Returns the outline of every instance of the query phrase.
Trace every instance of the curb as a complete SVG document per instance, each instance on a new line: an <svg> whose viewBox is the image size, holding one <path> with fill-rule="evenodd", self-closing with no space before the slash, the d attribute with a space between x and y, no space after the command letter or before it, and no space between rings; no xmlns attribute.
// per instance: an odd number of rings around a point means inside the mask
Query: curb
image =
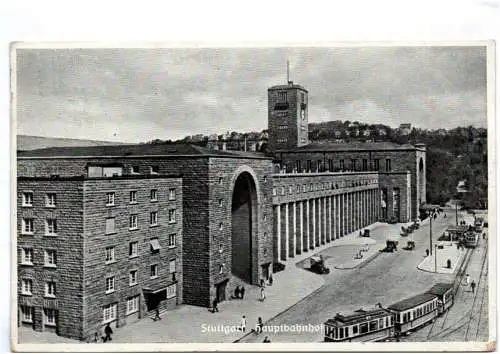
<svg viewBox="0 0 500 354"><path fill-rule="evenodd" d="M351 269L360 268L372 261L382 253L379 251L378 251L372 255L365 260L354 266L350 267L334 266L335 269L343 270L347 270Z"/></svg>

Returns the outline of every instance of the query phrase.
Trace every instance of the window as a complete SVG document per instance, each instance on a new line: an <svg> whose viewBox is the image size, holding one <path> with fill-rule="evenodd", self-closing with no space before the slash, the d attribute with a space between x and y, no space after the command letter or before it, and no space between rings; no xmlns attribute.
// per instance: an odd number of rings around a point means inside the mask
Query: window
<svg viewBox="0 0 500 354"><path fill-rule="evenodd" d="M340 161L340 169L343 170L345 169L344 161L342 158Z"/></svg>
<svg viewBox="0 0 500 354"><path fill-rule="evenodd" d="M176 209L170 209L169 212L169 223L175 223L176 221Z"/></svg>
<svg viewBox="0 0 500 354"><path fill-rule="evenodd" d="M158 276L158 265L156 264L150 266L150 278L157 278Z"/></svg>
<svg viewBox="0 0 500 354"><path fill-rule="evenodd" d="M116 303L114 304L110 304L103 307L103 321L104 323L108 323L113 321L116 319L117 309L117 305Z"/></svg>
<svg viewBox="0 0 500 354"><path fill-rule="evenodd" d="M150 193L150 197L151 201L157 201L158 199L157 191L156 189L152 189Z"/></svg>
<svg viewBox="0 0 500 354"><path fill-rule="evenodd" d="M264 221L267 221L267 215L268 214L264 213L263 218Z"/></svg>
<svg viewBox="0 0 500 354"><path fill-rule="evenodd" d="M54 326L56 325L56 310L52 309L44 309L44 323L45 325Z"/></svg>
<svg viewBox="0 0 500 354"><path fill-rule="evenodd" d="M57 220L55 219L46 219L46 230L45 234L48 235L57 235Z"/></svg>
<svg viewBox="0 0 500 354"><path fill-rule="evenodd" d="M54 193L47 193L46 196L46 207L56 207L56 194Z"/></svg>
<svg viewBox="0 0 500 354"><path fill-rule="evenodd" d="M150 166L150 174L158 174L159 172L159 166L157 165L153 165L155 166Z"/></svg>
<svg viewBox="0 0 500 354"><path fill-rule="evenodd" d="M21 293L24 295L32 295L32 280L30 279L22 279L21 286Z"/></svg>
<svg viewBox="0 0 500 354"><path fill-rule="evenodd" d="M223 228L223 223L219 223L219 230L221 230L222 232Z"/></svg>
<svg viewBox="0 0 500 354"><path fill-rule="evenodd" d="M129 229L132 230L138 229L138 215L136 214L131 214L129 218Z"/></svg>
<svg viewBox="0 0 500 354"><path fill-rule="evenodd" d="M222 207L223 205L223 199L219 199L218 202L219 207Z"/></svg>
<svg viewBox="0 0 500 354"><path fill-rule="evenodd" d="M132 286L137 284L137 270L131 270L129 273L129 285Z"/></svg>
<svg viewBox="0 0 500 354"><path fill-rule="evenodd" d="M358 332L358 326L356 325L352 327L353 331L353 334L357 334Z"/></svg>
<svg viewBox="0 0 500 354"><path fill-rule="evenodd" d="M301 163L301 160L297 160L296 163L296 170L299 174L302 170Z"/></svg>
<svg viewBox="0 0 500 354"><path fill-rule="evenodd" d="M138 242L130 242L129 245L129 257L137 257L138 255Z"/></svg>
<svg viewBox="0 0 500 354"><path fill-rule="evenodd" d="M328 169L331 173L334 169L333 161L332 159L328 159Z"/></svg>
<svg viewBox="0 0 500 354"><path fill-rule="evenodd" d="M137 312L139 308L139 295L132 297L127 299L127 307L126 314L128 315Z"/></svg>
<svg viewBox="0 0 500 354"><path fill-rule="evenodd" d="M311 160L307 160L307 170L309 173L312 169L312 162Z"/></svg>
<svg viewBox="0 0 500 354"><path fill-rule="evenodd" d="M277 195L277 189L275 188L273 188L272 192L274 197L275 196Z"/></svg>
<svg viewBox="0 0 500 354"><path fill-rule="evenodd" d="M264 183L267 183L267 176L264 176Z"/></svg>
<svg viewBox="0 0 500 354"><path fill-rule="evenodd" d="M386 159L386 172L390 172L391 170L391 161L390 159Z"/></svg>
<svg viewBox="0 0 500 354"><path fill-rule="evenodd" d="M368 161L367 159L363 159L362 162L362 169L363 171L367 171L368 169Z"/></svg>
<svg viewBox="0 0 500 354"><path fill-rule="evenodd" d="M176 247L176 234L170 234L169 237L168 242L168 246L169 248L173 248Z"/></svg>
<svg viewBox="0 0 500 354"><path fill-rule="evenodd" d="M169 200L171 201L176 200L176 192L175 188L170 188L169 191Z"/></svg>
<svg viewBox="0 0 500 354"><path fill-rule="evenodd" d="M219 274L222 274L224 270L224 265L222 264L220 265L219 266Z"/></svg>
<svg viewBox="0 0 500 354"><path fill-rule="evenodd" d="M115 247L106 247L105 252L105 261L107 264L110 263L115 262Z"/></svg>
<svg viewBox="0 0 500 354"><path fill-rule="evenodd" d="M22 264L29 265L33 265L33 249L31 248L22 248L21 261Z"/></svg>
<svg viewBox="0 0 500 354"><path fill-rule="evenodd" d="M351 159L351 170L356 170L357 159L356 161L356 159Z"/></svg>
<svg viewBox="0 0 500 354"><path fill-rule="evenodd" d="M34 232L34 219L30 218L23 218L22 221L22 234L33 234Z"/></svg>
<svg viewBox="0 0 500 354"><path fill-rule="evenodd" d="M130 169L130 173L133 174L139 174L139 166L135 165L136 166L131 166Z"/></svg>
<svg viewBox="0 0 500 354"><path fill-rule="evenodd" d="M115 291L115 277L113 276L106 278L106 294L111 293Z"/></svg>
<svg viewBox="0 0 500 354"><path fill-rule="evenodd" d="M317 163L317 170L318 172L322 172L323 171L322 160L318 160Z"/></svg>
<svg viewBox="0 0 500 354"><path fill-rule="evenodd" d="M158 212L156 211L154 211L150 213L150 224L151 226L155 226L158 225Z"/></svg>
<svg viewBox="0 0 500 354"><path fill-rule="evenodd" d="M173 284L167 287L167 299L175 297L176 295L177 287L176 289L177 284Z"/></svg>
<svg viewBox="0 0 500 354"><path fill-rule="evenodd" d="M287 92L285 91L281 91L277 93L277 99L278 103L287 103Z"/></svg>
<svg viewBox="0 0 500 354"><path fill-rule="evenodd" d="M174 259L169 262L169 272L171 273L175 273L176 271L176 260Z"/></svg>
<svg viewBox="0 0 500 354"><path fill-rule="evenodd" d="M371 331L376 331L378 328L378 321L371 321L369 325L370 332Z"/></svg>
<svg viewBox="0 0 500 354"><path fill-rule="evenodd" d="M105 233L107 234L111 234L116 232L115 227L115 218L107 218L106 220Z"/></svg>
<svg viewBox="0 0 500 354"><path fill-rule="evenodd" d="M380 163L379 159L374 159L374 170L378 171L380 168Z"/></svg>
<svg viewBox="0 0 500 354"><path fill-rule="evenodd" d="M221 185L223 181L223 178L222 177L218 177L218 184Z"/></svg>
<svg viewBox="0 0 500 354"><path fill-rule="evenodd" d="M55 267L56 267L57 259L56 250L45 250L44 255L44 266Z"/></svg>
<svg viewBox="0 0 500 354"><path fill-rule="evenodd" d="M159 242L158 238L153 238L150 240L151 252L154 253L158 253L160 251L161 247L160 243Z"/></svg>
<svg viewBox="0 0 500 354"><path fill-rule="evenodd" d="M107 192L106 195L106 206L114 206L115 204L115 192Z"/></svg>
<svg viewBox="0 0 500 354"><path fill-rule="evenodd" d="M55 297L56 295L56 286L55 282L46 282L45 285L45 297Z"/></svg>
<svg viewBox="0 0 500 354"><path fill-rule="evenodd" d="M137 203L137 191L130 191L130 198L129 202L132 204Z"/></svg>
<svg viewBox="0 0 500 354"><path fill-rule="evenodd" d="M31 323L33 322L33 307L27 306L21 306L22 320L22 322L26 322Z"/></svg>
<svg viewBox="0 0 500 354"><path fill-rule="evenodd" d="M22 206L24 207L33 206L33 192L24 192L22 195Z"/></svg>
<svg viewBox="0 0 500 354"><path fill-rule="evenodd" d="M342 326L339 330L339 337L341 340L344 336L344 329Z"/></svg>

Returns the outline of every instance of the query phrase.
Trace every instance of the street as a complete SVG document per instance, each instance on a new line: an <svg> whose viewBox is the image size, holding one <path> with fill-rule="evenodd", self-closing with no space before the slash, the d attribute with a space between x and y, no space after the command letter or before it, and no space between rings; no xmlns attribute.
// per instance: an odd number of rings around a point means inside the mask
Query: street
<svg viewBox="0 0 500 354"><path fill-rule="evenodd" d="M392 234L387 234L387 226L372 230L372 237L382 245L389 238L399 240L398 251L393 253L382 253L372 261L360 268L349 270L336 270L325 276L326 285L312 295L301 301L285 312L265 324L270 326L299 324L304 325L316 325L320 324L337 313L346 313L367 306L372 306L380 302L383 306L387 306L405 298L426 291L436 282L453 282L453 274L437 274L418 270L417 265L425 255L425 251L429 246L429 224L425 223L411 235L416 245L415 251L407 251L402 249L406 241L406 237L399 236L399 229L395 225ZM316 342L323 341L323 332L312 333L281 332L268 334L273 342ZM433 222L433 243L441 235L448 225L455 223L454 212L447 210L448 217L444 218L442 214ZM262 342L263 334L247 336L240 342Z"/></svg>

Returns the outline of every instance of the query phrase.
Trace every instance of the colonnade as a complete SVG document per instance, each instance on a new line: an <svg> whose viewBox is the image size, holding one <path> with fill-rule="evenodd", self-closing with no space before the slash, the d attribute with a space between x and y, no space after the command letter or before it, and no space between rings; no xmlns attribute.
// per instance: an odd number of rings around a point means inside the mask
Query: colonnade
<svg viewBox="0 0 500 354"><path fill-rule="evenodd" d="M307 199L274 205L275 235L275 251L278 259L284 261L290 258L331 242L373 223L378 220L380 203L378 189L366 189L327 196Z"/></svg>

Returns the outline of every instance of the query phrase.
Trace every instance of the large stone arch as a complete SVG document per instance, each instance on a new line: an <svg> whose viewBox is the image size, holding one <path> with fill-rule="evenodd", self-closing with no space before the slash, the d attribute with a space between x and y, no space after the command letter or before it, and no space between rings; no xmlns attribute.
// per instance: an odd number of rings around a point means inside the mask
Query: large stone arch
<svg viewBox="0 0 500 354"><path fill-rule="evenodd" d="M230 266L232 274L249 283L257 284L259 268L258 261L258 250L259 220L260 191L259 180L254 170L250 167L246 165L242 165L235 170L231 178L229 198L231 217L231 264Z"/></svg>

